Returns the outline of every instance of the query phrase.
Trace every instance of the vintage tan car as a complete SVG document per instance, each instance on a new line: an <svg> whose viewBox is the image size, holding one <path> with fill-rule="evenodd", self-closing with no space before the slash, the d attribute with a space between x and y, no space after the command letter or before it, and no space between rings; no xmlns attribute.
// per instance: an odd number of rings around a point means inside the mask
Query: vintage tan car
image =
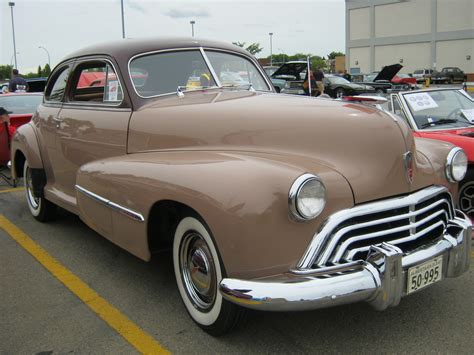
<svg viewBox="0 0 474 355"><path fill-rule="evenodd" d="M278 94L253 56L235 46L217 42L191 39L127 40L88 48L69 55L52 71L42 103L30 122L19 129L11 146L15 178L24 177L27 203L32 215L41 222L52 218L57 205L78 215L92 229L147 262L155 250L172 249L177 286L192 320L214 336L230 330L241 318L246 308L273 311L307 310L367 300L379 311L398 304L402 297L446 278L459 276L469 268L471 228L469 220L453 205L458 183L466 174L466 154L448 143L414 138L408 126L394 115L355 103ZM81 80L93 73L94 81Z"/></svg>

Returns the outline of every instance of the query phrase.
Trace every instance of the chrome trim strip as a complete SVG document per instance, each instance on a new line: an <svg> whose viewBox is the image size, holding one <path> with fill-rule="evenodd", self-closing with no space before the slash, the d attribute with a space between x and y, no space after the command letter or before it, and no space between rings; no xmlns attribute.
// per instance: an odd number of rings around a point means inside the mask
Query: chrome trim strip
<svg viewBox="0 0 474 355"><path fill-rule="evenodd" d="M75 185L76 190L88 197L103 205L112 209L136 221L143 222L145 221L143 215L113 202L84 188L78 185Z"/></svg>
<svg viewBox="0 0 474 355"><path fill-rule="evenodd" d="M215 71L208 57L203 48L204 47L199 47L200 52L203 57L206 64L212 75L217 86L221 89L222 85L219 78L215 72Z"/></svg>
<svg viewBox="0 0 474 355"><path fill-rule="evenodd" d="M431 186L429 187L404 197L392 198L385 200L371 203L367 203L348 209L340 211L330 216L321 226L318 232L314 236L303 256L297 264L297 269L308 269L314 264L317 258L319 263L324 246L328 243L328 240L331 236L333 230L343 222L348 219L374 213L405 207L419 203L443 193L449 194L449 191L443 186ZM452 219L454 217L454 208L451 203L449 210Z"/></svg>

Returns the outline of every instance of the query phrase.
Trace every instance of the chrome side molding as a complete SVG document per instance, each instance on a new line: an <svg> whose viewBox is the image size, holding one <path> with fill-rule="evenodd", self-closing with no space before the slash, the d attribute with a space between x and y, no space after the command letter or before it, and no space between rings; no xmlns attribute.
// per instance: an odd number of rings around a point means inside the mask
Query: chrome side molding
<svg viewBox="0 0 474 355"><path fill-rule="evenodd" d="M143 215L139 213L113 202L86 189L78 185L75 185L76 190L80 192L86 196L103 205L112 209L136 221L143 222L145 221Z"/></svg>

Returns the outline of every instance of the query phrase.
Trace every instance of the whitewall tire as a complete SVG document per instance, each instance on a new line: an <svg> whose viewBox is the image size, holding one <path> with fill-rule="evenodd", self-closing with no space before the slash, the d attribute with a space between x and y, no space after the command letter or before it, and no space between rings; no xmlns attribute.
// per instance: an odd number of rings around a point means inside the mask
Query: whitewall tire
<svg viewBox="0 0 474 355"><path fill-rule="evenodd" d="M31 170L28 165L28 161L25 161L23 171L23 178L25 190L25 195L27 204L30 211L33 217L39 221L44 222L51 220L55 216L56 208L54 204L47 200L43 197L36 197L33 192L33 186L32 181Z"/></svg>
<svg viewBox="0 0 474 355"><path fill-rule="evenodd" d="M244 310L237 306L223 299L219 291L219 284L224 274L216 247L209 231L197 217L188 216L181 219L176 229L173 244L173 259L176 281L183 302L191 318L203 329L213 335L221 335L232 329L242 317Z"/></svg>

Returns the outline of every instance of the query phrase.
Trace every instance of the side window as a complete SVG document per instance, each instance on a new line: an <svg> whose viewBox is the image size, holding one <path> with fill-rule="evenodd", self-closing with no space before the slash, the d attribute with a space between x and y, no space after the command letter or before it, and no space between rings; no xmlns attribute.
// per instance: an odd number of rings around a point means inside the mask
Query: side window
<svg viewBox="0 0 474 355"><path fill-rule="evenodd" d="M70 70L70 67L63 67L59 72L54 75L53 79L48 86L45 93L45 97L46 101L51 102L61 102L64 96L65 91Z"/></svg>
<svg viewBox="0 0 474 355"><path fill-rule="evenodd" d="M392 95L391 100L392 98L392 112L399 116L400 117L410 126L408 119L405 114L401 107L398 97L396 95Z"/></svg>
<svg viewBox="0 0 474 355"><path fill-rule="evenodd" d="M123 91L118 78L112 66L106 62L102 61L91 61L79 64L75 69L73 78L72 89L70 97L70 102L84 102L110 104L117 105L123 100Z"/></svg>

